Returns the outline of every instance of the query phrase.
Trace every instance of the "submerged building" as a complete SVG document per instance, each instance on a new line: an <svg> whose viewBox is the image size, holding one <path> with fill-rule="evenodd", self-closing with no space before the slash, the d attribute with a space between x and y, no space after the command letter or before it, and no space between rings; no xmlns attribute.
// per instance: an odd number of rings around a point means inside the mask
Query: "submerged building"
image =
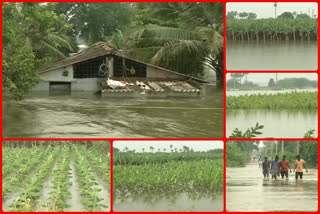
<svg viewBox="0 0 320 214"><path fill-rule="evenodd" d="M46 91L50 92L61 91L69 93L79 91L94 92L92 93L101 92L103 96L116 95L123 94L127 95L134 94L148 94L152 95L156 94L171 95L196 95L200 94L201 88L207 81L179 73L144 62L127 57L119 51L102 42L97 42L90 47L59 62L39 72L42 81L31 90L34 91ZM110 82L120 84L110 85Z"/></svg>

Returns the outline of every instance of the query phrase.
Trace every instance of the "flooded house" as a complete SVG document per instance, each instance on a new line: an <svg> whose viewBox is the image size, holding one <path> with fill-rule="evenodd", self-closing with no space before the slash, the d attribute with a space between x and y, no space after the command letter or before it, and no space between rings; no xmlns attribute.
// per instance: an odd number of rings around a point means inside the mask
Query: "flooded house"
<svg viewBox="0 0 320 214"><path fill-rule="evenodd" d="M31 90L34 91L48 91L49 93L60 92L72 93L75 92L85 92L100 93L104 96L139 95L190 96L197 96L201 93L207 91L207 81L179 73L125 56L122 52L113 48L105 42L97 42L90 47L63 60L39 72L42 81Z"/></svg>

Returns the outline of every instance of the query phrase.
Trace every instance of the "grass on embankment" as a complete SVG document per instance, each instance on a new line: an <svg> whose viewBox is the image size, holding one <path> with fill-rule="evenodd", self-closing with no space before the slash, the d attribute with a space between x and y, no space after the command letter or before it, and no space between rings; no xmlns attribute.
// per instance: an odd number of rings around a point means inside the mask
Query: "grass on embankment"
<svg viewBox="0 0 320 214"><path fill-rule="evenodd" d="M318 92L293 92L289 93L269 94L244 95L238 96L228 96L226 100L226 107L228 110L233 109L268 109L273 110L280 109L297 110L301 109L310 110L316 110L318 107Z"/></svg>

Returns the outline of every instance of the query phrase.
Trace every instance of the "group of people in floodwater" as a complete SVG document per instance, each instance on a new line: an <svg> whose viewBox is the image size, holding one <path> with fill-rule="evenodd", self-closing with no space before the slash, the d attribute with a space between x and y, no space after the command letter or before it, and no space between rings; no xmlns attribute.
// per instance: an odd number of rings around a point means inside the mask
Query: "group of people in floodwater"
<svg viewBox="0 0 320 214"><path fill-rule="evenodd" d="M281 176L283 180L284 176L288 179L289 171L292 172L291 169L290 164L288 160L286 160L286 155L283 155L283 158L280 162L277 154L274 161L269 161L267 156L266 158L265 156L264 161L263 161L260 155L259 160L259 167L262 167L262 172L264 176L264 178L269 178L269 174L271 174L272 178L273 179L277 179L277 177L281 175ZM302 179L303 177L303 169L305 169L307 173L308 171L305 162L302 158L301 160L300 154L296 156L294 172L295 170L295 178L298 179L298 178Z"/></svg>

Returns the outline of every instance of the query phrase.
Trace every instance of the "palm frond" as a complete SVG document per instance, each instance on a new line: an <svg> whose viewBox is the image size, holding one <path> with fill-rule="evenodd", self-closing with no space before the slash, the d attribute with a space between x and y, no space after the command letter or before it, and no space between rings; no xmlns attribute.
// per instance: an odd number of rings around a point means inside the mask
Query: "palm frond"
<svg viewBox="0 0 320 214"><path fill-rule="evenodd" d="M65 58L65 55L55 47L48 43L42 40L38 41L44 46L48 48L54 53L63 58Z"/></svg>

